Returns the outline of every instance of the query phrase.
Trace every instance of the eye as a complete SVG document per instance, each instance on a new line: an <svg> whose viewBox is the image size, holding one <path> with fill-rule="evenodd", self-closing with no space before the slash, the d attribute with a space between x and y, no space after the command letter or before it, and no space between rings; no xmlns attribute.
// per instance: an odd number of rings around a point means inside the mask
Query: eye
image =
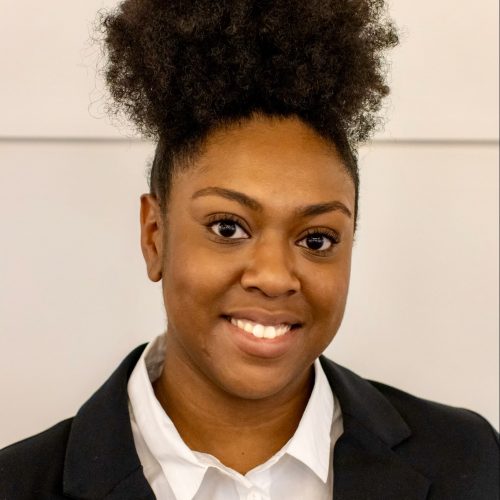
<svg viewBox="0 0 500 500"><path fill-rule="evenodd" d="M317 231L315 230L306 235L307 236L298 241L298 245L306 248L315 252L327 252L332 249L335 245L339 243L338 235L332 232L331 234L329 233Z"/></svg>
<svg viewBox="0 0 500 500"><path fill-rule="evenodd" d="M209 224L208 226L212 232L219 236L223 238L234 239L248 238L249 237L245 230L243 230L239 223L233 220L229 219L220 219L222 220L215 221Z"/></svg>

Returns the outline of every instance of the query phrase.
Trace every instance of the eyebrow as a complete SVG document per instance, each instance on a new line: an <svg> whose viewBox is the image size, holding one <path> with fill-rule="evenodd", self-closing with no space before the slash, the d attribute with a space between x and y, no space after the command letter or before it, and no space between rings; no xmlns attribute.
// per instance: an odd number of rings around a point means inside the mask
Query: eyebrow
<svg viewBox="0 0 500 500"><path fill-rule="evenodd" d="M242 193L235 191L223 188L217 187L208 187L198 191L193 194L192 199L194 199L203 196L214 195L222 197L230 200L235 201L244 206L254 211L262 212L263 208L261 204L255 200Z"/></svg>
<svg viewBox="0 0 500 500"><path fill-rule="evenodd" d="M323 203L310 205L297 208L296 214L303 217L310 217L334 211L340 211L350 218L352 218L352 214L350 210L341 202L337 201Z"/></svg>
<svg viewBox="0 0 500 500"><path fill-rule="evenodd" d="M192 195L192 199L204 196L215 195L234 201L254 211L261 212L263 211L263 207L259 202L248 196L240 192L224 188L216 187L208 187L197 191ZM299 207L295 210L295 215L302 217L310 217L334 211L340 211L350 218L352 218L352 213L346 206L346 205L339 201L331 201L333 202L328 202L303 206Z"/></svg>

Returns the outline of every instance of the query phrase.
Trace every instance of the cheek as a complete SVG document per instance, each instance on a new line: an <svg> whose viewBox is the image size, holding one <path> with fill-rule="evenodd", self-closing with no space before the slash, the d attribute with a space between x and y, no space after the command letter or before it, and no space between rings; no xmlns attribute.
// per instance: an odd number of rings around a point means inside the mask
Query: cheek
<svg viewBox="0 0 500 500"><path fill-rule="evenodd" d="M310 304L314 304L314 313L326 332L336 331L340 325L346 305L349 287L350 271L350 262L345 262L340 266L336 266L328 270L321 270L320 272L310 273L307 285L303 290Z"/></svg>
<svg viewBox="0 0 500 500"><path fill-rule="evenodd" d="M317 288L313 291L314 295L313 301L317 306L318 311L326 321L329 317L333 322L337 318L339 314L343 314L343 309L345 308L348 291L348 281L341 281L337 280Z"/></svg>
<svg viewBox="0 0 500 500"><path fill-rule="evenodd" d="M190 317L191 321L210 316L219 310L218 304L225 293L234 281L236 273L229 261L214 254L195 241L190 242L188 238L178 238L179 243L167 245L167 249L164 260L163 285L167 315L173 319L174 315L180 313Z"/></svg>

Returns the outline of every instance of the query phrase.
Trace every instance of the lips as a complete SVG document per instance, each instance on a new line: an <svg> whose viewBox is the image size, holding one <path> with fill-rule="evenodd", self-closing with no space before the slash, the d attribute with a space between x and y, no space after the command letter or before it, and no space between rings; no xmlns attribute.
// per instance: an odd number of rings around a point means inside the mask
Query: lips
<svg viewBox="0 0 500 500"><path fill-rule="evenodd" d="M272 313L265 311L257 311L242 311L234 312L230 315L222 316L234 326L250 334L259 339L273 339L280 337L297 328L301 326L300 322L296 321L297 316L282 312L280 313Z"/></svg>
<svg viewBox="0 0 500 500"><path fill-rule="evenodd" d="M297 333L303 325L303 321L297 314L286 311L270 311L258 309L239 309L222 316L225 321L231 339L238 348L246 354L255 357L271 359L280 358L296 345L298 338Z"/></svg>
<svg viewBox="0 0 500 500"><path fill-rule="evenodd" d="M286 324L282 324L277 326L264 325L247 320L237 319L231 318L230 321L233 325L249 333L258 338L274 339L274 338L284 335L291 330L291 325Z"/></svg>
<svg viewBox="0 0 500 500"><path fill-rule="evenodd" d="M225 319L246 320L264 326L272 326L276 327L284 325L288 325L293 328L302 326L303 322L301 318L296 314L285 311L277 311L273 312L264 310L252 309L242 309L238 310L234 310L223 316Z"/></svg>

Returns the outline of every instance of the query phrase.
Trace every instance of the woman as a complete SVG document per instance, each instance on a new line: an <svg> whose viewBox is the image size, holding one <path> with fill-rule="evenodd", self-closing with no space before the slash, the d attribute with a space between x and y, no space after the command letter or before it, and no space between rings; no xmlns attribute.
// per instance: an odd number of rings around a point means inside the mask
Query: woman
<svg viewBox="0 0 500 500"><path fill-rule="evenodd" d="M398 42L394 27L385 18L381 0L288 2L274 1L165 2L158 0L125 0L116 12L104 18L103 27L109 58L106 76L118 112L125 112L143 133L159 142L151 173L151 193L141 196L141 244L150 280L161 281L168 322L166 334L132 352L74 418L0 452L0 492L7 499L103 498L130 499L327 499L492 499L498 496L498 444L493 429L478 415L416 398L391 387L367 381L321 356L340 326L348 293L352 245L356 229L359 183L355 149L373 130L381 100L389 92L384 82L382 51Z"/></svg>

